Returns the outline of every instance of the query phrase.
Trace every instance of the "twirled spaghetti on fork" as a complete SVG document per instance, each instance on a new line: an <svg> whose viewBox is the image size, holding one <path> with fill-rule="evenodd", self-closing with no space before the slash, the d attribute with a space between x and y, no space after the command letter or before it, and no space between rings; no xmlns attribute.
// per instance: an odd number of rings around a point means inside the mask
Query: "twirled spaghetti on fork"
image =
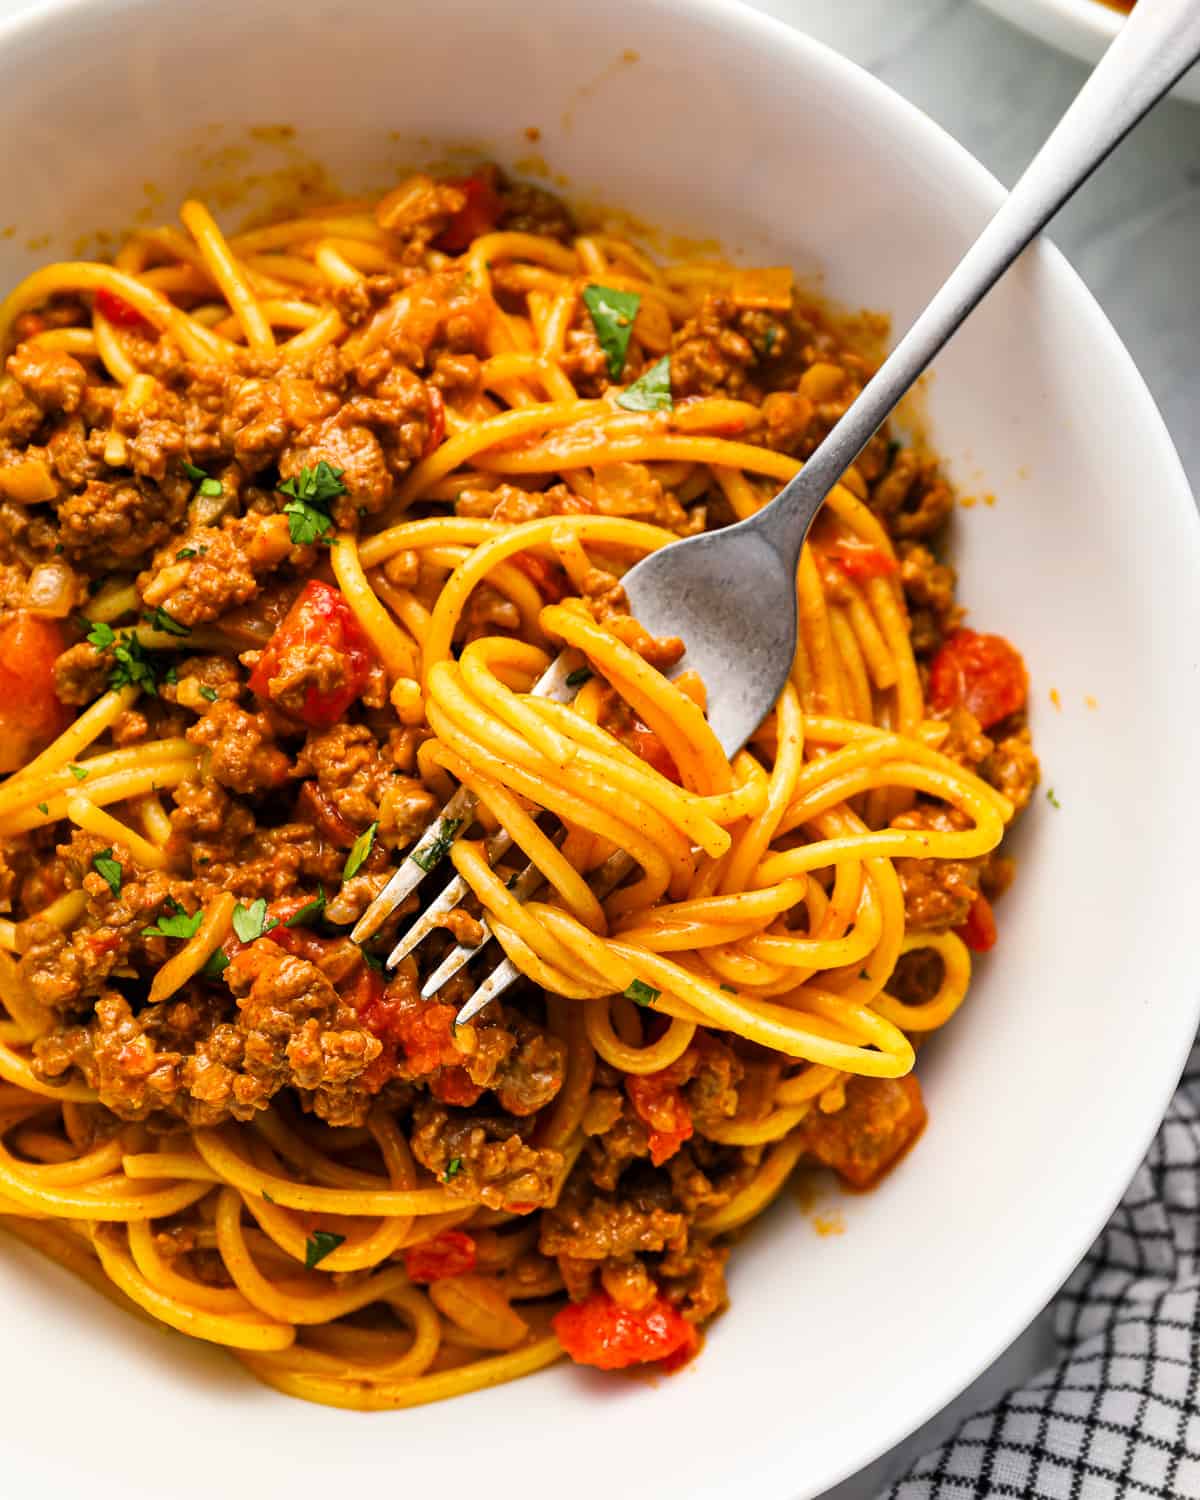
<svg viewBox="0 0 1200 1500"><path fill-rule="evenodd" d="M961 627L950 570L929 550L953 499L932 457L881 434L829 500L799 567L800 643L788 687L747 748L728 760L705 721L704 683L677 668L685 643L651 638L627 612L620 577L636 560L680 536L752 513L790 476L869 375L870 360L842 325L799 297L786 270L659 264L621 237L578 231L556 199L485 169L456 183L412 176L377 203L345 202L227 238L201 203L185 203L179 226L134 232L111 264L73 261L35 271L0 306L8 363L0 389L0 796L0 1223L131 1309L234 1350L256 1375L292 1395L369 1410L416 1404L510 1379L567 1355L605 1368L684 1361L723 1299L728 1236L764 1211L799 1161L823 1162L863 1188L895 1163L925 1123L913 1046L958 1010L1010 868L996 850L1038 775L1024 724L1025 668L1008 643ZM393 975L379 961L417 908L414 896L363 949L347 934L445 799L463 786L477 810L420 858L461 875L470 895ZM524 978L469 1025L453 1023L486 958L423 1001L419 984L451 944L483 938L482 918ZM578 654L570 705L529 694L562 647ZM607 897L588 879L619 849L637 868ZM526 860L545 880L526 903L511 887Z"/></svg>

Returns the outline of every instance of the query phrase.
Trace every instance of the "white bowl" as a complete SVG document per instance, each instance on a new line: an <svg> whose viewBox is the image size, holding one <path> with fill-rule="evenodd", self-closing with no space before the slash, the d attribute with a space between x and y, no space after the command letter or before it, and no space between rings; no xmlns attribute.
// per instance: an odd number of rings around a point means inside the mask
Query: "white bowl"
<svg viewBox="0 0 1200 1500"><path fill-rule="evenodd" d="M1097 63L1117 33L1125 17L1123 13L1100 0L981 0L987 7L1013 24L1055 47L1086 62ZM1172 97L1195 103L1200 102L1200 68L1194 68L1173 88Z"/></svg>
<svg viewBox="0 0 1200 1500"><path fill-rule="evenodd" d="M897 1442L963 1388L1030 1321L1078 1260L1124 1188L1157 1124L1195 1030L1200 801L1194 794L1200 551L1191 494L1150 397L1105 318L1060 255L1042 245L1011 274L939 363L927 403L934 437L968 491L996 494L958 518L963 594L979 627L1010 634L1030 660L1037 741L1060 811L1040 795L1020 833L1021 878L999 908L1000 940L959 1019L920 1058L932 1119L920 1148L876 1193L837 1201L845 1233L820 1236L791 1197L733 1255L731 1307L693 1368L651 1387L559 1367L516 1385L403 1414L364 1416L294 1403L255 1384L222 1352L141 1326L7 1239L0 1250L5 1492L124 1500L168 1485L173 1500L229 1495L340 1495L364 1485L507 1500L812 1496ZM925 117L853 65L755 12L713 0L617 0L581 8L550 0L206 0L83 0L49 6L0 30L0 196L19 233L0 242L0 283L69 248L79 231L125 224L148 202L159 216L190 188L247 171L248 126L290 122L347 187L385 182L396 165L463 142L512 163L531 151L523 129L541 127L541 150L581 198L622 205L662 226L716 234L745 257L824 267L831 295L908 320L1000 200L995 181ZM294 145L249 145L256 166L287 161ZM25 249L26 236L45 233L53 246Z"/></svg>

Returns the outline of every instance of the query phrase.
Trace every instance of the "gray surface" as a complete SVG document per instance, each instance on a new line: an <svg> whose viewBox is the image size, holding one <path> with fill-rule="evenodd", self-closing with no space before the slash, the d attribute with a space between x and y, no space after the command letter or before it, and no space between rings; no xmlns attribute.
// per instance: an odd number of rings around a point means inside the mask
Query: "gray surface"
<svg viewBox="0 0 1200 1500"><path fill-rule="evenodd" d="M1056 220L1051 234L1102 304L1138 364L1169 426L1194 488L1200 488L1200 429L1192 417L1200 362L1200 278L1196 273L1200 231L1200 107L1168 102L1143 123ZM836 48L880 77L946 128L1007 185L1014 183L1082 84L1088 69L1008 26L969 0L757 0L756 6ZM824 1497L828 1500L870 1500L917 1455L945 1437L965 1415L1054 1358L1048 1320L1042 1318L978 1382L912 1438Z"/></svg>

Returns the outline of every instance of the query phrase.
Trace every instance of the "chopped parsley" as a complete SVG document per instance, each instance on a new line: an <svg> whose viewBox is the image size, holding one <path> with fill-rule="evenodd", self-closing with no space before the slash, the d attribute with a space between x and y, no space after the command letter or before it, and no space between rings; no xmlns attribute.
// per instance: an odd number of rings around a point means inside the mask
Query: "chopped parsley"
<svg viewBox="0 0 1200 1500"><path fill-rule="evenodd" d="M1046 793L1047 799L1054 808L1061 809L1061 804L1055 792L1053 787L1049 787Z"/></svg>
<svg viewBox="0 0 1200 1500"><path fill-rule="evenodd" d="M264 1200L273 1205L275 1204L275 1201L266 1189L261 1189L261 1195Z"/></svg>
<svg viewBox="0 0 1200 1500"><path fill-rule="evenodd" d="M777 326L771 325L765 331L762 344L761 353L765 356L769 356L772 352L778 340L779 332Z"/></svg>
<svg viewBox="0 0 1200 1500"><path fill-rule="evenodd" d="M128 685L136 686L153 695L157 692L155 672L151 659L133 632L127 631L119 635L105 622L89 622L86 641L99 651L112 650L114 664L109 677L109 687L115 689ZM186 627L178 627L178 622L172 621L179 631L187 633Z"/></svg>
<svg viewBox="0 0 1200 1500"><path fill-rule="evenodd" d="M344 1242L345 1236L322 1230L315 1230L306 1240L305 1267L308 1271L313 1269Z"/></svg>
<svg viewBox="0 0 1200 1500"><path fill-rule="evenodd" d="M670 357L665 355L647 370L639 378L616 397L617 404L628 411L645 412L673 409L670 374Z"/></svg>
<svg viewBox="0 0 1200 1500"><path fill-rule="evenodd" d="M300 926L320 920L324 913L326 904L326 896L322 886L317 896L304 905L285 921L284 926L291 928Z"/></svg>
<svg viewBox="0 0 1200 1500"><path fill-rule="evenodd" d="M197 553L195 548L186 547L177 551L176 556L177 561L187 560L196 557Z"/></svg>
<svg viewBox="0 0 1200 1500"><path fill-rule="evenodd" d="M171 897L167 903L171 910L168 914L160 916L155 924L142 930L142 937L160 937L190 940L197 932L203 919L203 912L200 910L189 916L181 905Z"/></svg>
<svg viewBox="0 0 1200 1500"><path fill-rule="evenodd" d="M199 689L199 693L202 698L210 703L217 701L219 695L214 688L202 685Z"/></svg>
<svg viewBox="0 0 1200 1500"><path fill-rule="evenodd" d="M583 666L571 672L566 679L566 685L570 687L579 687L592 678L593 672L589 667Z"/></svg>
<svg viewBox="0 0 1200 1500"><path fill-rule="evenodd" d="M639 979L634 979L623 993L625 997L640 1006L652 1006L662 992Z"/></svg>
<svg viewBox="0 0 1200 1500"><path fill-rule="evenodd" d="M445 857L461 824L462 819L443 819L433 842L425 850L414 849L409 856L421 869L428 873Z"/></svg>
<svg viewBox="0 0 1200 1500"><path fill-rule="evenodd" d="M729 985L721 982L720 987L721 990L726 992L736 994L737 992L734 986Z"/></svg>
<svg viewBox="0 0 1200 1500"><path fill-rule="evenodd" d="M334 525L328 511L332 501L347 492L341 481L344 470L332 467L326 460L320 460L314 469L303 465L299 476L280 482L278 490L290 498L283 511L289 517L289 536L294 545L310 545L322 539Z"/></svg>
<svg viewBox="0 0 1200 1500"><path fill-rule="evenodd" d="M359 948L362 958L368 969L381 973L385 972L385 966L383 960L377 955L364 948Z"/></svg>
<svg viewBox="0 0 1200 1500"><path fill-rule="evenodd" d="M68 768L73 777L78 781L82 781L87 778L88 773L87 769L77 764L71 763Z"/></svg>
<svg viewBox="0 0 1200 1500"><path fill-rule="evenodd" d="M182 465L183 470L186 476L198 484L197 494L208 497L218 497L224 492L220 481L207 475L205 471L185 460Z"/></svg>
<svg viewBox="0 0 1200 1500"><path fill-rule="evenodd" d="M371 823L356 839L346 859L343 874L343 880L348 881L358 872L371 854L378 825L377 821Z"/></svg>
<svg viewBox="0 0 1200 1500"><path fill-rule="evenodd" d="M190 628L177 620L160 606L156 606L153 610L145 611L143 615L144 620L153 628L165 633L175 636L186 636L190 634Z"/></svg>
<svg viewBox="0 0 1200 1500"><path fill-rule="evenodd" d="M237 938L244 943L251 943L280 924L278 920L267 916L267 905L265 899L260 897L247 908L239 902L235 907L232 918L232 925Z"/></svg>
<svg viewBox="0 0 1200 1500"><path fill-rule="evenodd" d="M171 664L167 669L163 675L163 681L168 684L175 685L178 683L178 671L175 665Z"/></svg>
<svg viewBox="0 0 1200 1500"><path fill-rule="evenodd" d="M230 959L223 949L219 947L214 951L201 969L201 974L205 977L215 979L220 977L229 965Z"/></svg>
<svg viewBox="0 0 1200 1500"><path fill-rule="evenodd" d="M461 1171L462 1162L461 1157L451 1157L448 1162L444 1174L444 1181L449 1181Z"/></svg>
<svg viewBox="0 0 1200 1500"><path fill-rule="evenodd" d="M40 802L36 805L38 809L44 816L48 816L49 812L48 802Z"/></svg>
<svg viewBox="0 0 1200 1500"><path fill-rule="evenodd" d="M867 970L863 969L859 971L858 978L864 981L870 981L871 976Z"/></svg>
<svg viewBox="0 0 1200 1500"><path fill-rule="evenodd" d="M585 287L581 295L591 317L598 341L607 359L609 375L614 381L621 376L625 363L634 321L641 301L640 294L593 284Z"/></svg>
<svg viewBox="0 0 1200 1500"><path fill-rule="evenodd" d="M103 877L115 897L120 894L122 883L122 865L113 856L113 851L111 847L98 853L93 857L92 864L97 873Z"/></svg>

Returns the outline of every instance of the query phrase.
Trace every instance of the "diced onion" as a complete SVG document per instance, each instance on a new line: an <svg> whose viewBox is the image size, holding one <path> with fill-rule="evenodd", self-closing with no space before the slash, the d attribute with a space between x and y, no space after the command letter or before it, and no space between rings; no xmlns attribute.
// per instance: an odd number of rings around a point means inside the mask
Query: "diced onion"
<svg viewBox="0 0 1200 1500"><path fill-rule="evenodd" d="M77 595L77 581L72 568L63 561L53 561L37 565L29 576L21 606L34 614L47 618L65 618L73 611Z"/></svg>

